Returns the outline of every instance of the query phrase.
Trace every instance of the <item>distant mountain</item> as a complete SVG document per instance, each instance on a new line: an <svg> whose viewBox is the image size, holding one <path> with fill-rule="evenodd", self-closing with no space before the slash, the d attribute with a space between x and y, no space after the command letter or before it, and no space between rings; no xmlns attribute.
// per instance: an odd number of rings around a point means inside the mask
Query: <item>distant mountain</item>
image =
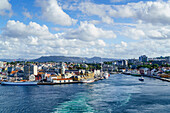
<svg viewBox="0 0 170 113"><path fill-rule="evenodd" d="M40 58L31 60L31 61L36 62L51 62L49 61L58 62L74 62L78 63L83 62L89 63L98 62L96 63L103 61L101 62L108 61L113 61L117 59L108 58L94 57L90 58L84 57L86 58L78 57L73 57L59 56L43 56L41 57Z"/></svg>
<svg viewBox="0 0 170 113"><path fill-rule="evenodd" d="M21 58L17 59L0 59L0 61L10 62L21 61L26 61L26 59L22 59Z"/></svg>
<svg viewBox="0 0 170 113"><path fill-rule="evenodd" d="M32 60L30 61L39 62L48 62L52 61L57 62L81 62L86 59L78 57L72 57L58 56L43 56L37 59Z"/></svg>

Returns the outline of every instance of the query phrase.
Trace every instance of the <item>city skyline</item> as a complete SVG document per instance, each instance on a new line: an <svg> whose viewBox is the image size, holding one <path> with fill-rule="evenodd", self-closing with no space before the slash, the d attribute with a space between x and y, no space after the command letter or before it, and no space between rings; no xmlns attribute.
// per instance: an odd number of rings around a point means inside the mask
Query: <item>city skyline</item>
<svg viewBox="0 0 170 113"><path fill-rule="evenodd" d="M108 1L96 0L81 1L79 0L31 0L27 1L21 0L17 1L1 0L0 9L0 59L5 58L26 58L31 59L38 58L42 56L67 56L90 57L98 56L104 58L139 58L139 56L144 55L151 57L170 56L170 37L170 27L169 23L170 19L170 0L121 0L106 0Z"/></svg>

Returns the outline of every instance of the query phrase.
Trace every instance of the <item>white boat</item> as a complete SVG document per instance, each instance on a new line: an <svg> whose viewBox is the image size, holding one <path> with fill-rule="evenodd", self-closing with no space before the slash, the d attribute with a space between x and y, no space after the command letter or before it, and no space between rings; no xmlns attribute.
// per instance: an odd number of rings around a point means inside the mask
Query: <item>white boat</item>
<svg viewBox="0 0 170 113"><path fill-rule="evenodd" d="M106 79L108 79L109 75L110 74L106 71L105 73L104 71L103 77Z"/></svg>
<svg viewBox="0 0 170 113"><path fill-rule="evenodd" d="M37 82L28 81L24 82L20 81L22 82L18 81L15 81L17 82L1 82L1 85L5 85L18 86L33 86L37 85Z"/></svg>
<svg viewBox="0 0 170 113"><path fill-rule="evenodd" d="M138 79L140 80L138 81L144 81L144 78L142 77Z"/></svg>
<svg viewBox="0 0 170 113"><path fill-rule="evenodd" d="M117 74L117 72L110 72L110 74Z"/></svg>
<svg viewBox="0 0 170 113"><path fill-rule="evenodd" d="M94 79L81 79L80 82L83 83L90 83L94 82Z"/></svg>

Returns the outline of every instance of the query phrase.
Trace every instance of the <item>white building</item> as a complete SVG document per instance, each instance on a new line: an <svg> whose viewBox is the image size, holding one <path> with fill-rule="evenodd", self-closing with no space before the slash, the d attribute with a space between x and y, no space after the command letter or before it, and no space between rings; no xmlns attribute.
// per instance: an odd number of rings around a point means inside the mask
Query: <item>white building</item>
<svg viewBox="0 0 170 113"><path fill-rule="evenodd" d="M147 75L149 70L149 68L143 68L143 67L139 69L141 75L142 74L143 75Z"/></svg>
<svg viewBox="0 0 170 113"><path fill-rule="evenodd" d="M0 61L0 67L4 67L4 66L6 62L4 62Z"/></svg>

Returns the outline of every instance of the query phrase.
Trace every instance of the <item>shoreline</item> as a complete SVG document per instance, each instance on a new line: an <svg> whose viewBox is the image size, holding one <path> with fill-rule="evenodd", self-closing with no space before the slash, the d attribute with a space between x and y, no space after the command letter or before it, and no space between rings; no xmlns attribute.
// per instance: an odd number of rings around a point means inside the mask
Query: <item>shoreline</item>
<svg viewBox="0 0 170 113"><path fill-rule="evenodd" d="M141 76L148 77L158 79L164 81L170 82L170 79L156 76L147 75L135 74L131 74L127 73L129 74L123 73L121 74L134 76L141 77Z"/></svg>

